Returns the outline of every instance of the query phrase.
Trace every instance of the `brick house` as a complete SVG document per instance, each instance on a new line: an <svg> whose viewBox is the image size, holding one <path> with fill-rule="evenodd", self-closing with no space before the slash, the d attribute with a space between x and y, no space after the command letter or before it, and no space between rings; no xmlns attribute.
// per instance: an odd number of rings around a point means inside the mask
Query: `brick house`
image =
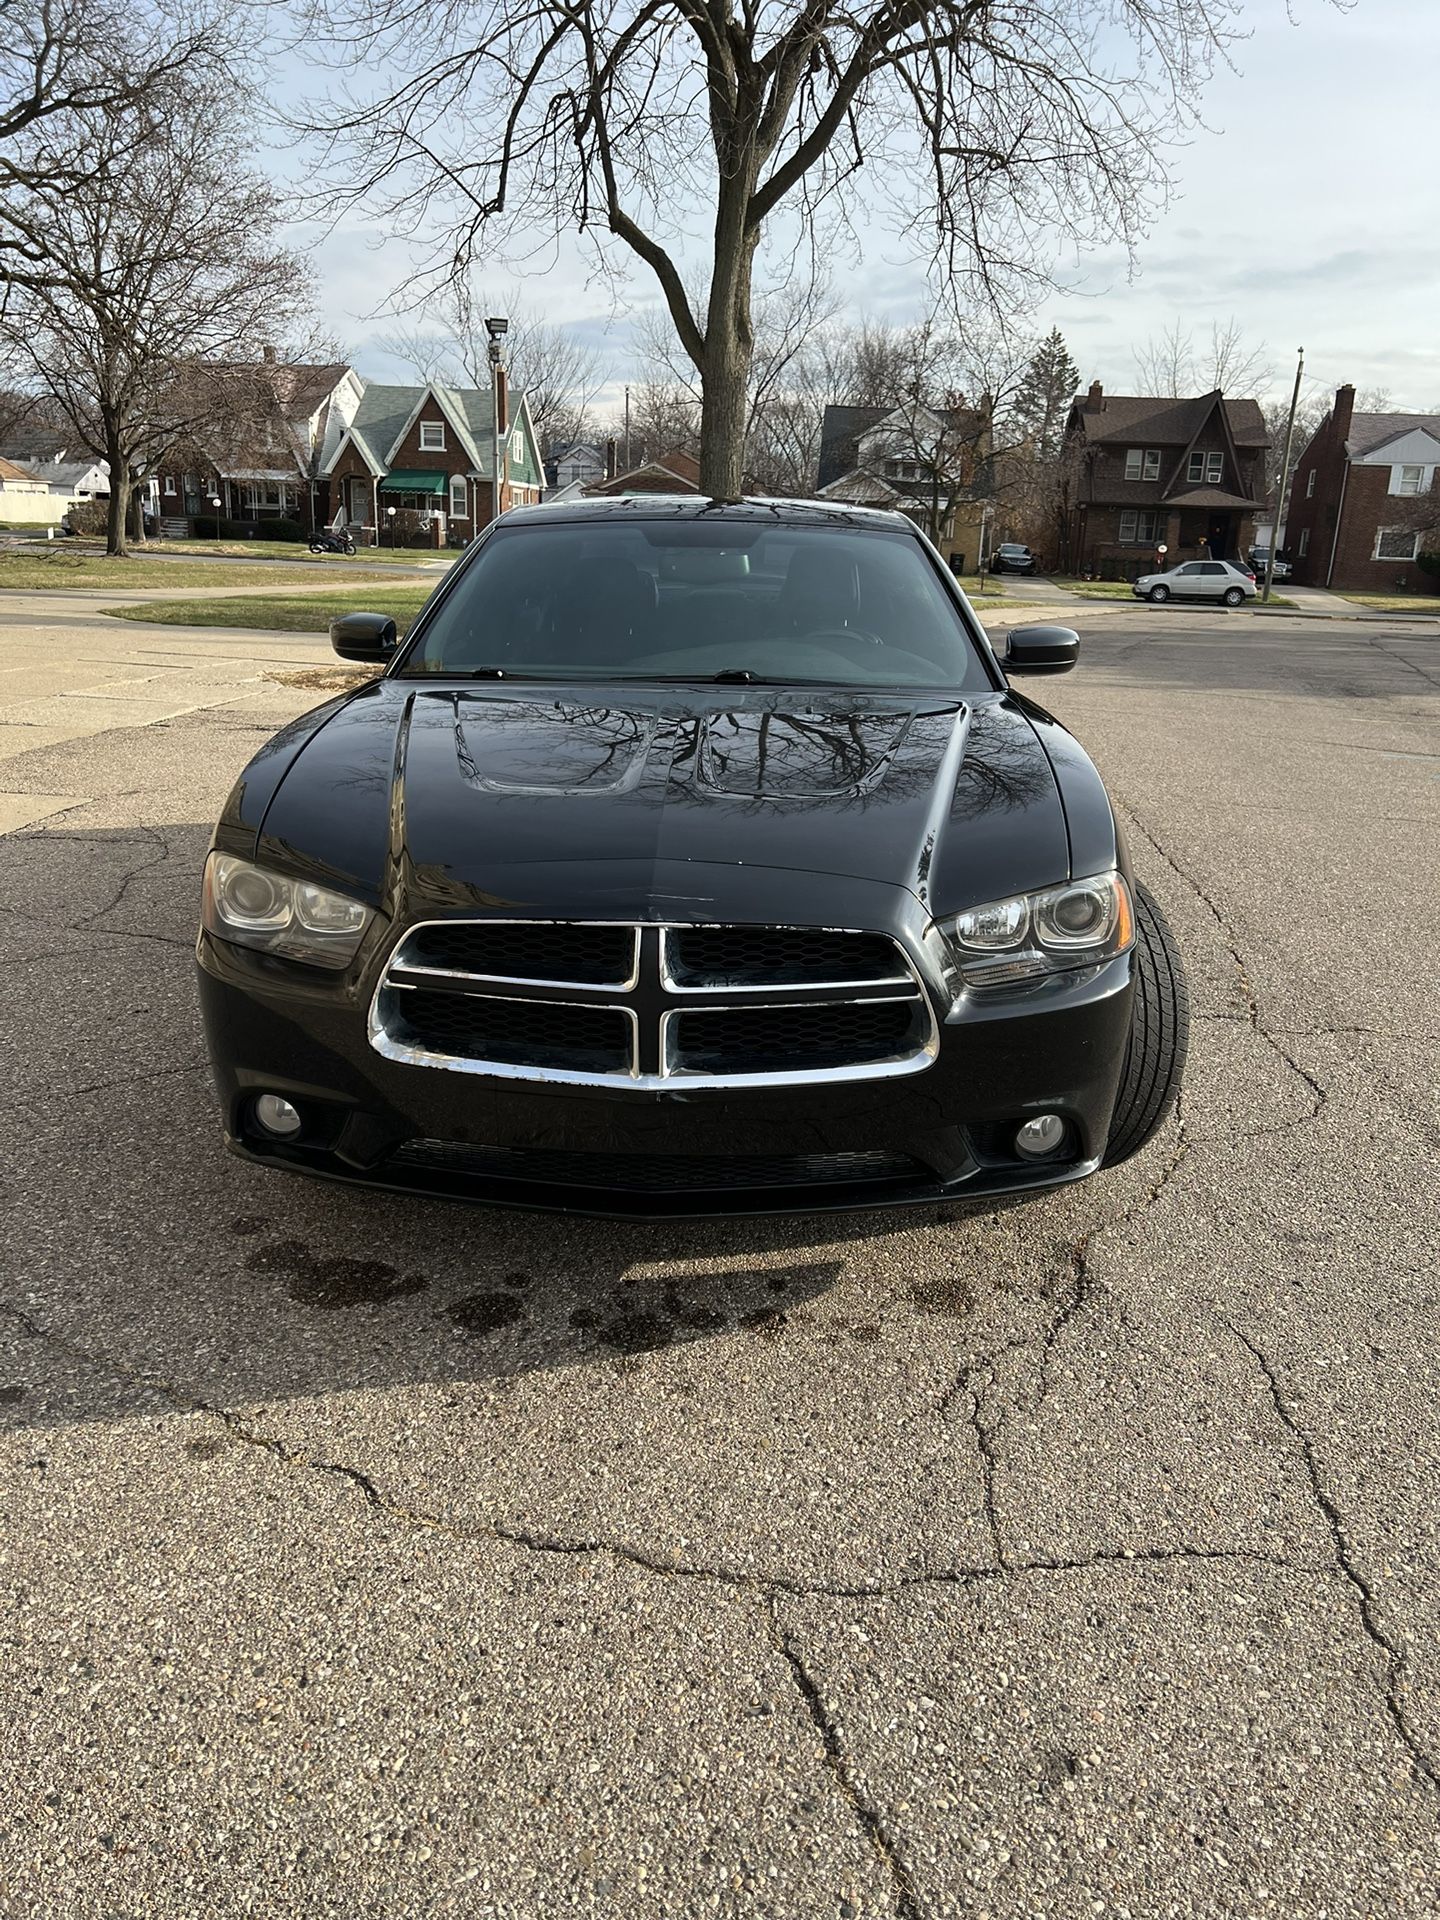
<svg viewBox="0 0 1440 1920"><path fill-rule="evenodd" d="M876 406L827 405L823 417L815 487L820 498L902 512L931 534L941 547L962 552L966 564L973 566L979 557L983 524L990 510L991 410L987 395L976 408L960 402L934 408L922 405Z"/></svg>
<svg viewBox="0 0 1440 1920"><path fill-rule="evenodd" d="M268 347L259 363L207 368L206 405L214 423L189 435L161 464L154 481L162 526L175 536L194 533L196 520L225 519L262 532L267 521L290 521L309 531L329 519L323 472L360 400L365 383L353 369L341 363L282 363Z"/></svg>
<svg viewBox="0 0 1440 1920"><path fill-rule="evenodd" d="M1157 547L1166 546L1165 567L1196 558L1238 559L1253 543L1255 514L1263 510L1269 437L1259 405L1253 400L1227 400L1220 390L1192 398L1108 396L1098 381L1070 409L1062 461L1067 468L1069 566L1077 572L1129 579L1155 566Z"/></svg>
<svg viewBox="0 0 1440 1920"><path fill-rule="evenodd" d="M1396 592L1434 590L1434 581L1415 564L1420 553L1440 543L1434 531L1440 508L1433 500L1440 463L1440 414L1355 413L1355 387L1339 387L1333 406L1296 462L1285 528L1285 551L1298 582L1343 591Z"/></svg>
<svg viewBox="0 0 1440 1920"><path fill-rule="evenodd" d="M383 544L397 526L414 527L416 514L434 544L466 545L492 518L493 460L497 435L489 390L455 388L432 382L422 386L367 384L358 406L324 470L333 522L342 519L361 541ZM540 502L544 482L539 447L523 393L511 402L502 372L500 382L501 510Z"/></svg>

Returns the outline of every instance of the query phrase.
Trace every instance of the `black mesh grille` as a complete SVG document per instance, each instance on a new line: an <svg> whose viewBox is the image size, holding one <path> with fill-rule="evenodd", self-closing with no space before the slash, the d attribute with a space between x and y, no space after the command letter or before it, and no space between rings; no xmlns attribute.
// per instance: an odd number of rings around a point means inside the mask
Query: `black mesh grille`
<svg viewBox="0 0 1440 1920"><path fill-rule="evenodd" d="M729 1007L715 1011L681 1013L672 1023L672 1062L676 1071L711 1074L815 1071L882 1061L915 1052L924 1042L923 1014L919 1002L908 1000L790 1007Z"/></svg>
<svg viewBox="0 0 1440 1920"><path fill-rule="evenodd" d="M915 1180L934 1177L913 1157L881 1151L769 1156L753 1155L719 1156L617 1154L549 1149L506 1149L424 1139L408 1141L392 1158L400 1165L453 1173L571 1187L644 1192L700 1192Z"/></svg>
<svg viewBox="0 0 1440 1920"><path fill-rule="evenodd" d="M905 972L893 943L882 936L806 929L732 926L676 928L669 937L670 970L678 984L691 987L814 984L892 979Z"/></svg>
<svg viewBox="0 0 1440 1920"><path fill-rule="evenodd" d="M632 975L634 930L624 926L458 922L417 929L404 943L396 964L440 967L458 971L516 979L601 985L623 983Z"/></svg>
<svg viewBox="0 0 1440 1920"><path fill-rule="evenodd" d="M406 1045L473 1060L594 1073L627 1073L631 1064L631 1026L628 1016L616 1009L506 1000L417 989L391 991L388 1025L394 1038Z"/></svg>

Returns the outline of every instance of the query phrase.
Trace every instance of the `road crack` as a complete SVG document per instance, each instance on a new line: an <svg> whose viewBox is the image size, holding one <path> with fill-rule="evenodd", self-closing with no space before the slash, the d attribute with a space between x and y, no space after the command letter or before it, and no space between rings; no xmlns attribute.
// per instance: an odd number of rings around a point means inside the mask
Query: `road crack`
<svg viewBox="0 0 1440 1920"><path fill-rule="evenodd" d="M1250 1027L1308 1089L1312 1110L1296 1119L1274 1126L1237 1133L1234 1137L1283 1132L1314 1123L1328 1103L1330 1093L1317 1077L1301 1065L1264 1018L1257 993L1249 974L1249 967L1234 926L1196 878L1187 871L1128 803L1117 803L1135 829L1210 913L1235 968Z"/></svg>
<svg viewBox="0 0 1440 1920"><path fill-rule="evenodd" d="M924 1920L924 1913L910 1871L897 1850L896 1841L880 1811L863 1791L834 1719L815 1680L781 1623L778 1604L772 1595L768 1608L772 1639L776 1649L788 1669L797 1694L820 1740L826 1763L874 1853L886 1871L894 1888L896 1920Z"/></svg>
<svg viewBox="0 0 1440 1920"><path fill-rule="evenodd" d="M1250 1354L1265 1380L1276 1415L1299 1449L1314 1502L1325 1520L1335 1549L1335 1567L1353 1590L1363 1631L1385 1656L1384 1698L1387 1715L1417 1771L1440 1792L1440 1767L1413 1729L1401 1697L1407 1677L1407 1662L1402 1648L1389 1636L1379 1616L1372 1587L1359 1568L1338 1506L1324 1484L1312 1439L1302 1424L1273 1364L1259 1346L1240 1328L1222 1317L1221 1323Z"/></svg>

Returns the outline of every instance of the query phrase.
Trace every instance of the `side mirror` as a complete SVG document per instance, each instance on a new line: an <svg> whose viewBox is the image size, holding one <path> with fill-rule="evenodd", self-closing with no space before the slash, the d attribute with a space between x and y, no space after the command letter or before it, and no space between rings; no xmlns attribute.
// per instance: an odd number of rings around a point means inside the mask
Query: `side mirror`
<svg viewBox="0 0 1440 1920"><path fill-rule="evenodd" d="M353 662L387 664L398 644L397 626L393 618L375 613L351 612L336 618L330 624L330 640L335 653L342 658Z"/></svg>
<svg viewBox="0 0 1440 1920"><path fill-rule="evenodd" d="M1072 670L1078 662L1080 643L1078 634L1073 629L1051 625L1037 625L1013 629L1009 635L1007 649L1002 662L1007 673L1058 673Z"/></svg>

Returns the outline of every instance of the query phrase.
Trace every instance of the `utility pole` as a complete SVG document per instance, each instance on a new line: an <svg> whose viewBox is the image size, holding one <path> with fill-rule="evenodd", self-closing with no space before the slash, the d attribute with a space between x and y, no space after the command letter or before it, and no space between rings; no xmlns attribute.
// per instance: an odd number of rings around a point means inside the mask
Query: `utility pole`
<svg viewBox="0 0 1440 1920"><path fill-rule="evenodd" d="M1284 511L1289 478L1294 428L1304 364L1304 347L1298 350L1297 368L1288 419L1279 487L1271 529L1261 601L1265 604L1269 602L1278 547L1281 515Z"/></svg>
<svg viewBox="0 0 1440 1920"><path fill-rule="evenodd" d="M625 462L624 469L626 473L631 472L633 467L631 445L630 387L628 382L624 389L624 420Z"/></svg>
<svg viewBox="0 0 1440 1920"><path fill-rule="evenodd" d="M491 523L498 519L501 511L504 454L501 434L500 377L503 364L503 341L508 329L508 318L496 316L485 319L485 324L489 338L488 353L491 371L492 425L492 468Z"/></svg>

